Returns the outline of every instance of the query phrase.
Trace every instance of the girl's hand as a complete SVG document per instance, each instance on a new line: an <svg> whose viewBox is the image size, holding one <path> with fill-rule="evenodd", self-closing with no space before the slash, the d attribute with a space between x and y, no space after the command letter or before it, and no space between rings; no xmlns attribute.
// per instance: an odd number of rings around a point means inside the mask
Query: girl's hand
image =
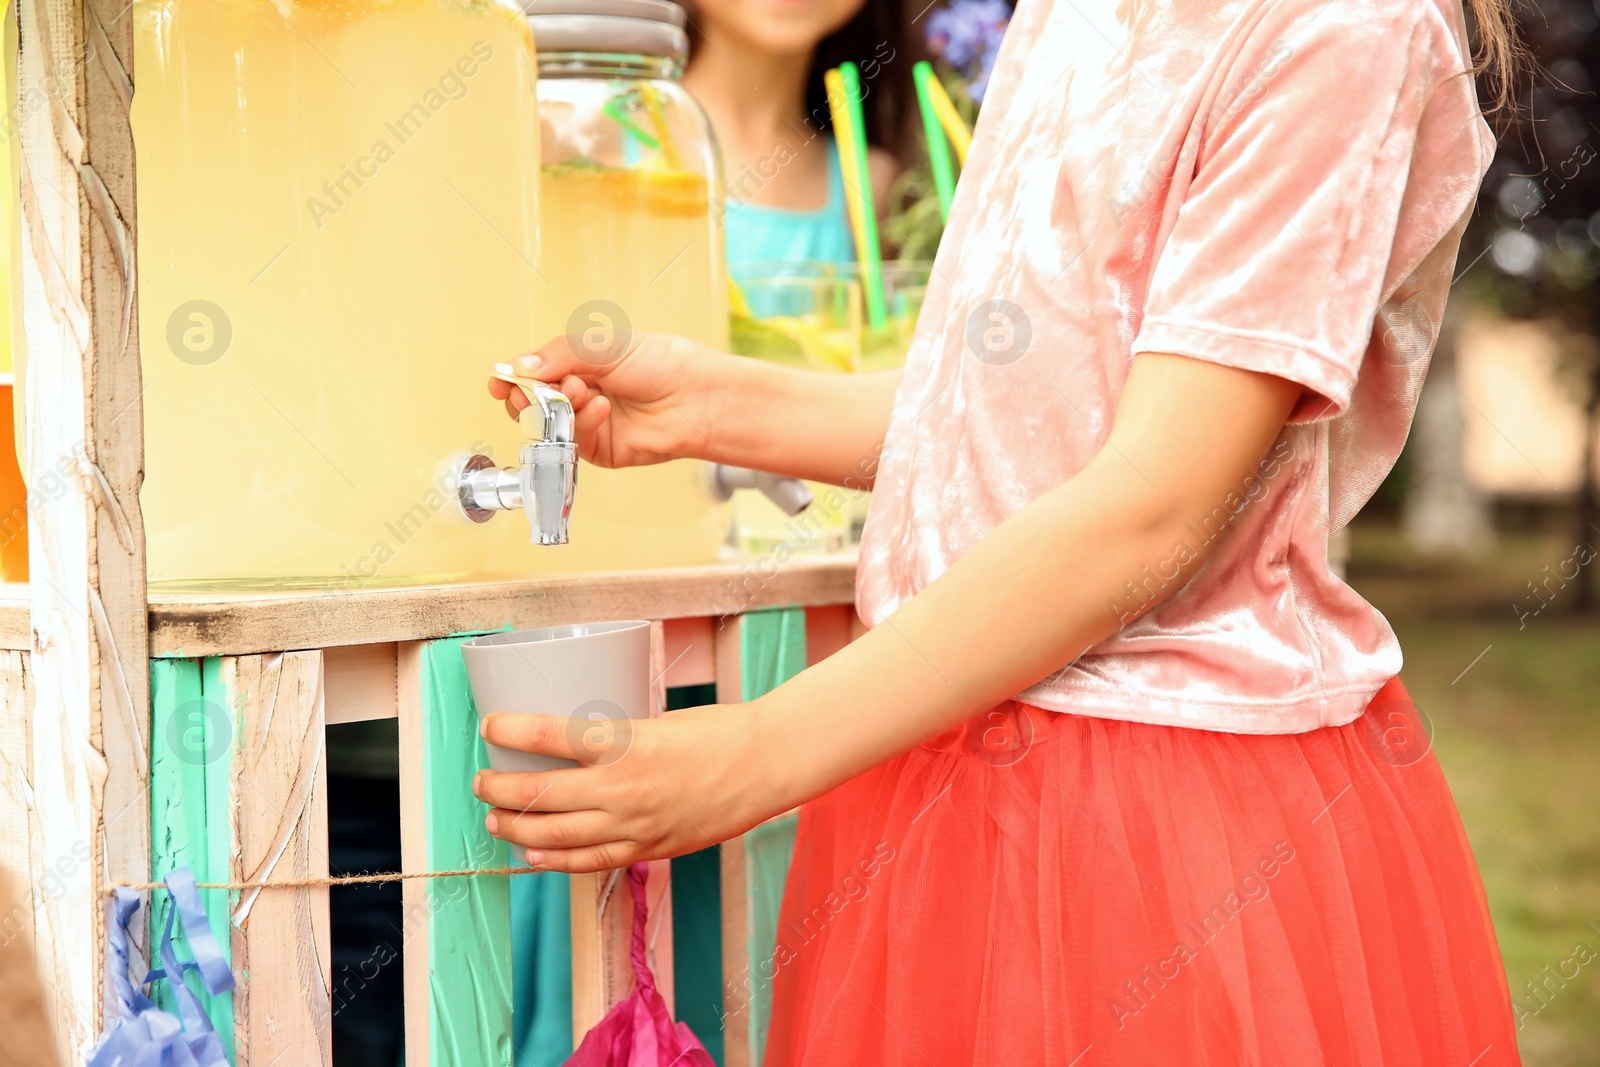
<svg viewBox="0 0 1600 1067"><path fill-rule="evenodd" d="M519 356L514 362L517 374L557 386L572 402L576 415L575 431L581 458L603 467L623 467L705 456L708 447L706 431L714 424L719 375L707 371L730 359L683 338L660 334L639 334L613 349L590 349L582 337L556 337L535 352ZM513 417L529 403L520 389L495 378L488 385L492 395L507 402L507 410Z"/></svg>
<svg viewBox="0 0 1600 1067"><path fill-rule="evenodd" d="M580 761L580 767L533 773L482 771L473 780L474 795L492 807L485 823L490 833L524 849L526 861L535 868L576 873L616 869L643 860L681 855L726 840L793 805L779 796L770 762L772 747L756 742L761 716L756 704L688 708L652 719L594 723L558 717L511 714L485 715L481 733L491 744Z"/></svg>

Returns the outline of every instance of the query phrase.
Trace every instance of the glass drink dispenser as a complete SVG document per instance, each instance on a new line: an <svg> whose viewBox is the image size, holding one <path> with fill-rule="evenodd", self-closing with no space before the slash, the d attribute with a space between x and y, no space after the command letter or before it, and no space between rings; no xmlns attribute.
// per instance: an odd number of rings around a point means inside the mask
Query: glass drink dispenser
<svg viewBox="0 0 1600 1067"><path fill-rule="evenodd" d="M677 333L725 352L728 338L727 288L720 223L720 166L710 127L696 103L678 83L689 51L682 8L662 0L536 0L526 8L538 49L541 136L539 272L533 281L535 316L542 338L564 334L598 363L613 358L634 332ZM679 461L616 471L582 465L569 545L531 549L523 539L507 539L497 552L491 570L504 577L549 570L605 569L700 564L716 559L725 529L722 509L711 493L706 463Z"/></svg>
<svg viewBox="0 0 1600 1067"><path fill-rule="evenodd" d="M474 452L514 465L522 435L484 389L489 367L538 341L531 296L536 275L538 142L534 42L520 9L478 0L135 0L138 87L132 110L138 169L140 339L145 387L146 479L142 493L151 580L164 586L234 584L345 588L478 577L499 541L529 541L521 515L478 526L457 509L451 464Z"/></svg>

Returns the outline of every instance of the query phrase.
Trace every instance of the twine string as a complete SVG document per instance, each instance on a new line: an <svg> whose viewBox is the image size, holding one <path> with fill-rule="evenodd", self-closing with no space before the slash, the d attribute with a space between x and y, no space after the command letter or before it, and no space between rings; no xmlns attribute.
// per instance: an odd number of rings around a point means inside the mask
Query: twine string
<svg viewBox="0 0 1600 1067"><path fill-rule="evenodd" d="M535 873L538 869L526 866L487 869L467 869L421 872L385 872L340 876L247 882L196 883L197 889L228 890L317 888L345 885L377 884L409 880L485 876L513 875ZM102 894L112 896L118 888L141 891L166 888L166 882L117 882L102 886Z"/></svg>

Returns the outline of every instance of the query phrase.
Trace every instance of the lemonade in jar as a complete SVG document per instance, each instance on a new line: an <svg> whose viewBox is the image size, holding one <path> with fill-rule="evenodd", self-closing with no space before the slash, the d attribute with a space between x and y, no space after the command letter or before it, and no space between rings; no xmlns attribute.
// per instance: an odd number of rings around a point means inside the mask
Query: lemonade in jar
<svg viewBox="0 0 1600 1067"><path fill-rule="evenodd" d="M542 157L538 172L541 198L540 271L533 284L535 316L543 338L567 334L585 357L603 363L619 355L634 333L653 332L679 334L722 352L728 345L728 305L720 217L720 166L708 122L679 82L688 50L682 8L662 0L537 0L526 9L538 46ZM703 462L682 460L619 471L582 465L569 545L546 549L508 541L497 553L491 567L497 575L516 576L536 571L610 569L700 564L714 561L724 540L725 520Z"/></svg>
<svg viewBox="0 0 1600 1067"><path fill-rule="evenodd" d="M346 588L476 577L499 541L528 538L511 520L479 527L455 507L452 464L473 451L514 463L520 435L483 390L489 364L536 343L538 136L535 51L530 30L516 6L475 0L135 0L137 91L131 112L138 168L140 346L144 380L146 478L142 492L151 581L157 586L219 585Z"/></svg>

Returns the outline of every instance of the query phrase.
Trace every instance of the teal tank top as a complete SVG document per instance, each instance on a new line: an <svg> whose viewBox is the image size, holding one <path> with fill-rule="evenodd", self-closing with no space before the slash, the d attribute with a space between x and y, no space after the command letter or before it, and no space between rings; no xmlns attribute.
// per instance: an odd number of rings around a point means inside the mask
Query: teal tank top
<svg viewBox="0 0 1600 1067"><path fill-rule="evenodd" d="M792 263L800 261L816 261L841 264L854 262L855 256L836 144L830 139L827 144L828 162L828 191L826 203L819 209L807 211L773 208L738 201L730 197L725 208L725 226L728 266L731 273L738 275L742 266L760 263Z"/></svg>

